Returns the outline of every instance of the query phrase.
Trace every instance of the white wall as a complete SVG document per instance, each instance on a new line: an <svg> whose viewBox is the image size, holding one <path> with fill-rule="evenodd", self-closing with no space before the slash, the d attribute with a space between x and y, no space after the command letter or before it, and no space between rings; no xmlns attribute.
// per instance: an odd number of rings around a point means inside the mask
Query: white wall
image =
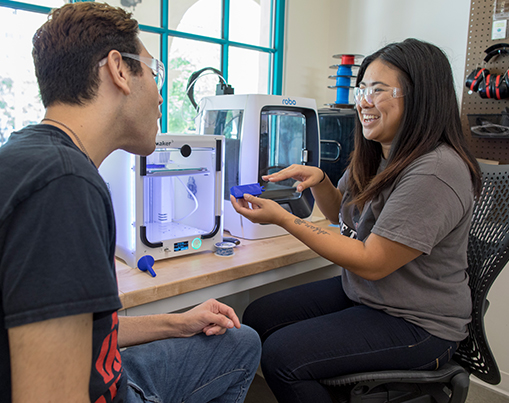
<svg viewBox="0 0 509 403"><path fill-rule="evenodd" d="M330 35L330 15L332 11L332 5L336 0L287 0L286 5L285 63L285 69L283 79L283 95L307 97L315 99L319 108L326 103L332 103L336 98L333 90L327 89L327 85L333 85L333 81L327 82L328 75L334 74L334 70L329 71L328 67L333 64L330 49L331 40Z"/></svg>
<svg viewBox="0 0 509 403"><path fill-rule="evenodd" d="M334 64L338 64L339 60L331 57L335 54L351 53L368 55L386 44L412 37L430 42L442 48L448 56L452 66L459 100L462 93L469 25L470 0L428 0L424 2L403 0L287 0L287 21L285 67L283 90L284 95L307 97L316 99L318 107L335 101L335 91L326 87L335 83L326 77L335 73L329 67ZM498 389L509 395L509 348L506 341L509 334L509 316L506 311L509 304L509 268L506 268L495 283L489 295L490 306L485 319L487 335L503 377Z"/></svg>
<svg viewBox="0 0 509 403"><path fill-rule="evenodd" d="M327 77L336 73L329 67L340 62L331 55L349 53L369 55L386 44L412 37L430 42L442 48L448 56L453 68L457 91L461 95L463 84L469 22L470 0L428 0L424 2L400 0L287 0L287 21L284 90L285 95L315 98L318 106L335 101L335 91L326 87L335 83Z"/></svg>
<svg viewBox="0 0 509 403"><path fill-rule="evenodd" d="M509 264L504 269L494 283L488 295L488 299L490 303L485 319L486 332L489 343L502 375L502 381L497 387L502 392L509 395L509 347L507 341L509 333L509 316L507 311L509 306L509 295L508 291L509 283Z"/></svg>

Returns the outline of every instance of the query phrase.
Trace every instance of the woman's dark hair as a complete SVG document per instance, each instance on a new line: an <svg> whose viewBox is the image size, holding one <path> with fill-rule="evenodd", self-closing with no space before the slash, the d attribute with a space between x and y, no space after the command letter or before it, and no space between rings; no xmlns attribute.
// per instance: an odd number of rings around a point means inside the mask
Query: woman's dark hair
<svg viewBox="0 0 509 403"><path fill-rule="evenodd" d="M399 128L392 143L386 169L377 176L377 172L382 156L382 149L380 143L364 138L360 122L357 118L355 130L355 145L349 166L350 173L348 186L352 193L354 203L359 206L363 205L396 179L400 173L419 157L433 150L441 144L446 144L453 148L469 167L475 195L479 195L481 188L481 173L478 163L470 151L462 131L458 103L456 97L452 73L449 61L443 51L434 45L414 39L408 39L402 42L390 44L364 59L357 75L357 87L362 80L367 68L373 61L378 60L397 70L403 95L404 109Z"/></svg>
<svg viewBox="0 0 509 403"><path fill-rule="evenodd" d="M81 105L95 97L99 84L99 61L108 55L111 50L139 54L140 50L138 22L128 12L103 3L87 2L81 2L65 5L51 12L47 21L36 32L33 38L33 48L32 53L42 101L46 108L56 103ZM139 62L128 58L124 60L134 74L142 74L142 69Z"/></svg>

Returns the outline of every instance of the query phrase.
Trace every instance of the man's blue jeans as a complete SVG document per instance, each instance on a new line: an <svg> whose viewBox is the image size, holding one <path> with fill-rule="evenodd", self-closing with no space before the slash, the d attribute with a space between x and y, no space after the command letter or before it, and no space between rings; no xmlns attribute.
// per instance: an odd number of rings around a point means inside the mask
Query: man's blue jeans
<svg viewBox="0 0 509 403"><path fill-rule="evenodd" d="M244 313L243 322L257 331L263 341L262 358L262 369L267 382L279 403L332 402L327 391L317 380L346 374L391 369L434 369L450 360L457 347L457 343L433 336L423 329L404 320L366 306L354 304L344 293L340 276L329 279L311 283L281 291L261 298L250 304Z"/></svg>
<svg viewBox="0 0 509 403"><path fill-rule="evenodd" d="M177 338L157 341L128 348L121 353L123 365L128 377L127 402L195 403L218 402L243 402L249 387L254 377L259 364L261 345L258 335L249 327L243 326L239 329L230 329L223 335L215 336L197 335L190 338Z"/></svg>

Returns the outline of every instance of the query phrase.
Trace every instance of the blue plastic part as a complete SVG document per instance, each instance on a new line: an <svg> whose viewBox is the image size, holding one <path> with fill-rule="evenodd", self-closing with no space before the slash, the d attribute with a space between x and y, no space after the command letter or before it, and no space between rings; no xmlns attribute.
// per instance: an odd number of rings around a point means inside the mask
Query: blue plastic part
<svg viewBox="0 0 509 403"><path fill-rule="evenodd" d="M152 267L155 261L153 257L150 255L147 255L143 256L139 259L137 264L138 268L142 271L148 271L152 277L156 277L156 274Z"/></svg>
<svg viewBox="0 0 509 403"><path fill-rule="evenodd" d="M244 194L250 194L254 196L258 196L262 194L265 190L263 186L261 186L257 183L253 184L234 186L230 188L230 194L234 196L237 199L242 199Z"/></svg>

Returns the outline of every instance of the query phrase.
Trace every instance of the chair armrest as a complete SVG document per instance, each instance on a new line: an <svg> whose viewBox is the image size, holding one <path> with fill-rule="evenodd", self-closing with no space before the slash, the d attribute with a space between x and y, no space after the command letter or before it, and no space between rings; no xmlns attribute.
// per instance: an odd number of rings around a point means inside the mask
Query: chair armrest
<svg viewBox="0 0 509 403"><path fill-rule="evenodd" d="M344 386L354 384L361 382L368 383L373 386L391 382L420 383L427 383L446 382L452 379L455 375L463 373L468 377L468 372L461 366L452 360L437 370L431 371L407 370L391 370L376 372L372 372L353 374L340 376L328 379L320 380L320 383L327 386Z"/></svg>

